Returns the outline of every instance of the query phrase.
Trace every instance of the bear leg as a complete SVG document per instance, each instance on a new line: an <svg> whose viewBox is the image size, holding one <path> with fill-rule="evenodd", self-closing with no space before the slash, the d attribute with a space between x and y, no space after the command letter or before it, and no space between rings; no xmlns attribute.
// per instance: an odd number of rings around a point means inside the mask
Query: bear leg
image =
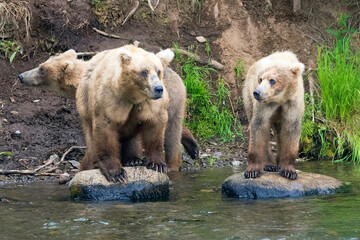
<svg viewBox="0 0 360 240"><path fill-rule="evenodd" d="M250 124L250 139L248 151L248 165L246 170L244 174L245 178L256 178L261 176L268 155L267 153L269 149L270 133L270 124L269 119L264 117L260 114L255 115Z"/></svg>
<svg viewBox="0 0 360 240"><path fill-rule="evenodd" d="M91 123L88 121L83 120L82 123L83 130L85 137L86 146L87 146L86 150L85 155L80 164L80 171L89 170L93 169L94 167L93 149L92 142L92 132Z"/></svg>
<svg viewBox="0 0 360 240"><path fill-rule="evenodd" d="M182 163L182 156L180 146L181 148L182 128L182 119L177 119L173 118L168 121L165 133L165 140L164 144L165 152L165 158L167 166L168 167L170 171L178 171Z"/></svg>
<svg viewBox="0 0 360 240"><path fill-rule="evenodd" d="M94 156L97 162L97 166L108 181L119 182L124 182L127 178L126 173L122 167L120 159L120 143L118 134L118 130L114 124L108 122L104 119L103 121L95 122L94 126L95 126L92 136L93 136Z"/></svg>
<svg viewBox="0 0 360 240"><path fill-rule="evenodd" d="M199 153L199 148L195 139L189 129L184 126L182 126L181 142L184 147L186 151L192 159L196 159L198 157Z"/></svg>
<svg viewBox="0 0 360 240"><path fill-rule="evenodd" d="M291 180L297 179L297 175L295 167L294 168L296 158L298 154L300 134L301 134L301 117L295 118L285 118L281 127L277 145L278 147L278 153L277 157L279 164L280 171L280 175Z"/></svg>
<svg viewBox="0 0 360 240"><path fill-rule="evenodd" d="M149 123L144 124L141 134L143 146L145 150L145 166L150 169L161 172L167 172L167 166L165 162L165 159L163 155L164 146L165 130L165 124Z"/></svg>
<svg viewBox="0 0 360 240"><path fill-rule="evenodd" d="M134 137L121 141L121 156L122 164L125 166L143 166L144 164L142 160L142 148L141 141L139 137L140 136L134 136Z"/></svg>

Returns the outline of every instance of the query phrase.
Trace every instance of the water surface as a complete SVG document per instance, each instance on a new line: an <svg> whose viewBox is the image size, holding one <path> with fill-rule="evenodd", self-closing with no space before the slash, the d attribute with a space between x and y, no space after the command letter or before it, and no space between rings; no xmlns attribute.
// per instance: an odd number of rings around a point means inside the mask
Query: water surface
<svg viewBox="0 0 360 240"><path fill-rule="evenodd" d="M360 239L360 167L351 164L324 162L307 162L297 164L297 168L304 171L325 174L346 182L351 182L354 190L350 193L334 194L330 195L289 199L243 200L227 198L221 195L221 184L227 176L244 170L244 167L236 168L209 169L195 172L170 173L172 182L169 200L157 202L140 202L136 203L119 201L107 202L75 202L70 200L67 186L60 186L54 183L39 183L22 186L6 186L0 187L0 197L4 199L0 204L0 239L80 239L128 239L282 239Z"/></svg>

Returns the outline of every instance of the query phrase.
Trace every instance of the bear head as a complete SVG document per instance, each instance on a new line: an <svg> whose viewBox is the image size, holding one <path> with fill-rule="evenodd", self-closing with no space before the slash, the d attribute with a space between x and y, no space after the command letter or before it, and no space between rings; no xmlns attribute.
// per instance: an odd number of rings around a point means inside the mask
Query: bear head
<svg viewBox="0 0 360 240"><path fill-rule="evenodd" d="M271 102L282 103L290 99L297 91L299 81L302 81L302 74L304 70L304 64L297 62L299 63L287 64L275 64L265 69L258 74L258 82L259 84L253 93L254 97L257 101L264 102Z"/></svg>
<svg viewBox="0 0 360 240"><path fill-rule="evenodd" d="M169 49L163 50L155 54L144 50L133 45L128 45L119 49L119 53L121 64L122 73L121 82L125 82L126 86L134 97L132 98L138 100L147 98L156 100L162 97L164 90L163 75L164 77L164 70L172 60L175 54Z"/></svg>
<svg viewBox="0 0 360 240"><path fill-rule="evenodd" d="M83 62L82 60L78 60L76 52L73 50L70 50L58 55L50 57L46 62L40 64L38 67L18 75L20 82L26 86L39 87L52 90L66 97L75 98L75 94L79 79L75 77L77 71L81 71L81 69L75 66L77 62ZM80 75L81 73L77 74Z"/></svg>

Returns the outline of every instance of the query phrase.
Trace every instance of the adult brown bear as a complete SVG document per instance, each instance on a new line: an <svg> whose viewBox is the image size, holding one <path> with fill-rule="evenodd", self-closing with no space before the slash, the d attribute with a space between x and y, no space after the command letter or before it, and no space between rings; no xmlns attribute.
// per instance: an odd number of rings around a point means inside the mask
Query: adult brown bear
<svg viewBox="0 0 360 240"><path fill-rule="evenodd" d="M185 110L186 90L181 78L170 68L166 68L164 72L164 83L169 93L170 103L168 110L169 117L165 134L165 159L170 170L177 170L182 163L180 147L180 140L186 150L192 158L196 158L199 152L196 141L190 131L182 125ZM20 81L25 85L39 87L48 90L54 91L65 97L75 99L76 92L79 82L88 62L77 59L77 54L73 49L50 58L45 62L40 64L38 67L19 75ZM123 144L129 146L128 150L123 152L128 153L128 156L136 156L135 159L141 158L142 154L140 141L130 140ZM88 163L84 169L90 169L93 167ZM136 161L128 161L127 165L133 165Z"/></svg>

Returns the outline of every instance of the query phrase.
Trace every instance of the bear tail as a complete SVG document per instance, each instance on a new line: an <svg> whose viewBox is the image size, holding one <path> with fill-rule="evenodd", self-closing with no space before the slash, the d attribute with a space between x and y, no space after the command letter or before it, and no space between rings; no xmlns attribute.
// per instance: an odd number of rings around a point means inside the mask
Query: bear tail
<svg viewBox="0 0 360 240"><path fill-rule="evenodd" d="M192 159L196 159L198 157L199 153L199 148L197 143L193 135L190 131L189 129L184 126L183 125L182 131L181 142L184 147L186 151Z"/></svg>

